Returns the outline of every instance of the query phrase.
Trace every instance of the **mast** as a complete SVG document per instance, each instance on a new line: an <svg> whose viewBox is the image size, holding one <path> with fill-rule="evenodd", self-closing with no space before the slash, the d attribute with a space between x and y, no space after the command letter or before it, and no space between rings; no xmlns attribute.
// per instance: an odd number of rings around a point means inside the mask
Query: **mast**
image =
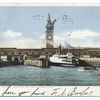
<svg viewBox="0 0 100 100"><path fill-rule="evenodd" d="M61 45L60 43L59 50L59 54L61 55L62 54L62 50Z"/></svg>

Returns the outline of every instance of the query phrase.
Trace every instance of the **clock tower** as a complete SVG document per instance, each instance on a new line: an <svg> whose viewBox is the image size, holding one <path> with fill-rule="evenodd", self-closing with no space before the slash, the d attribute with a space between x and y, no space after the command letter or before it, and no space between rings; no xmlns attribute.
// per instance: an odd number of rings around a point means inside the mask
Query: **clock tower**
<svg viewBox="0 0 100 100"><path fill-rule="evenodd" d="M52 23L51 19L50 14L48 14L48 18L46 26L46 48L53 48L54 46L54 40L53 36L54 24L56 20L56 18Z"/></svg>

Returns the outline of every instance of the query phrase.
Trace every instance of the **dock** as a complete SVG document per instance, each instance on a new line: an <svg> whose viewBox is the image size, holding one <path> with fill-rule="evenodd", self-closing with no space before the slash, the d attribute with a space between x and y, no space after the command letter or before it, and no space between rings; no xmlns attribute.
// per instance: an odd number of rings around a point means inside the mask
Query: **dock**
<svg viewBox="0 0 100 100"><path fill-rule="evenodd" d="M83 66L81 65L86 66L91 66L100 67L100 58L80 58L80 65Z"/></svg>
<svg viewBox="0 0 100 100"><path fill-rule="evenodd" d="M28 65L40 67L49 67L49 60L45 58L39 58L37 59L28 59L24 61L24 65Z"/></svg>

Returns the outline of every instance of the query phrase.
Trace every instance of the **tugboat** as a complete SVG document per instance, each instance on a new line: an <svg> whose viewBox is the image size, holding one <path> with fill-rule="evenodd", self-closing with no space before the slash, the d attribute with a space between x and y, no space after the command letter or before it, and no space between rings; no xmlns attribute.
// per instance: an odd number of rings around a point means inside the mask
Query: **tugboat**
<svg viewBox="0 0 100 100"><path fill-rule="evenodd" d="M65 55L62 55L61 52L61 45L60 47L60 54L55 54L51 57L49 59L50 65L57 66L70 67L78 67L79 63L79 58L74 56L73 54L69 52Z"/></svg>

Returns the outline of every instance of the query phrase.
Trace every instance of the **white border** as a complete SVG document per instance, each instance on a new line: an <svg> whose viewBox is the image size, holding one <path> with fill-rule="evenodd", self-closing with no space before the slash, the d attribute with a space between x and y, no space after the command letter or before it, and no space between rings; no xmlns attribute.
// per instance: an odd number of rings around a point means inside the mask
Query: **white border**
<svg viewBox="0 0 100 100"><path fill-rule="evenodd" d="M51 3L0 3L1 8L3 6L7 7L6 6L10 7L8 6L26 6L24 7L33 6L40 6L45 7L52 6L50 7L55 6L59 6L57 7L62 6L100 6L100 3L53 3L49 2Z"/></svg>
<svg viewBox="0 0 100 100"><path fill-rule="evenodd" d="M70 1L64 0L59 0L53 1L55 0L49 0L47 3L47 0L41 0L43 1L39 0L35 0L34 2L31 0L26 0L28 1L24 0L16 0L18 1L14 0L9 0L5 2L5 0L1 0L3 1L0 1L0 6L27 6L25 7L30 6L100 6L100 1L96 0L85 0L82 2L83 1L79 0L78 1L77 3L76 0L68 0ZM58 88L65 89L65 87L67 91L68 89L68 91L74 88L74 86L41 86L43 87L39 86L12 86L9 91L10 92L15 91L16 93L24 91L32 91L36 89L38 87L41 89L39 90L43 90L47 91L47 95L44 96L51 96L49 93L53 90L51 89ZM90 96L100 96L100 86L90 86L90 91L94 91L94 93ZM9 86L0 86L0 97L2 94L7 88ZM78 86L77 85L78 89L79 92L83 90L89 86ZM16 94L17 95L8 94L3 96L19 96ZM29 96L29 94L25 94L24 96ZM85 95L88 96L90 95ZM78 96L77 94L76 96ZM91 1L93 2L90 2Z"/></svg>
<svg viewBox="0 0 100 100"><path fill-rule="evenodd" d="M65 3L100 3L100 0L0 0L0 3L60 3L58 4Z"/></svg>

